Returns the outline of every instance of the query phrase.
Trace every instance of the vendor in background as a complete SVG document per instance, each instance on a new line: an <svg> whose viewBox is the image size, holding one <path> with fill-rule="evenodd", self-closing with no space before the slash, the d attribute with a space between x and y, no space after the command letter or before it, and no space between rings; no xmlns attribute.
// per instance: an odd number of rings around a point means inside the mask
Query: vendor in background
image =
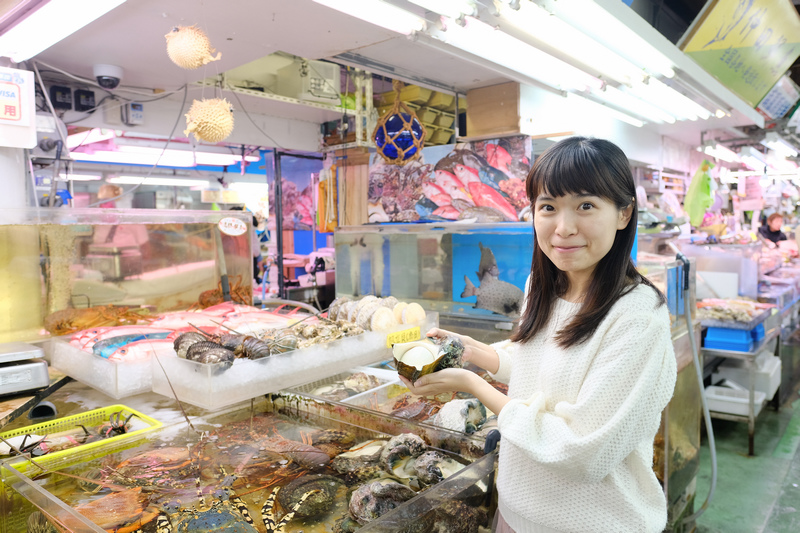
<svg viewBox="0 0 800 533"><path fill-rule="evenodd" d="M783 222L783 218L781 214L777 213L774 213L769 216L765 225L759 228L759 235L769 242L773 243L773 248L780 241L788 240L786 234L781 231L781 229Z"/></svg>
<svg viewBox="0 0 800 533"><path fill-rule="evenodd" d="M253 217L251 232L251 243L253 258L253 276L256 283L260 284L262 281L262 272L264 265L263 257L261 253L260 240L256 233L256 227L258 224L258 220L254 214ZM243 211L246 209L241 206L236 206L229 209L231 210Z"/></svg>

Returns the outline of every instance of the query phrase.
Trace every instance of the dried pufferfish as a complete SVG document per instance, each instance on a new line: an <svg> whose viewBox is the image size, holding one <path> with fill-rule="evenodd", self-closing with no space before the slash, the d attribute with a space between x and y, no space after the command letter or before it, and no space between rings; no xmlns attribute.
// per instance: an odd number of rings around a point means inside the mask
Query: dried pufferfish
<svg viewBox="0 0 800 533"><path fill-rule="evenodd" d="M233 109L230 103L225 99L214 98L216 99L204 99L200 101L195 100L186 115L187 127L183 134L188 136L191 132L200 140L213 143L220 142L229 136L233 129L234 122Z"/></svg>
<svg viewBox="0 0 800 533"><path fill-rule="evenodd" d="M213 53L217 51L212 47L208 38L204 32L195 26L176 26L165 36L167 43L167 52L170 59L179 67L190 70L196 69L221 58L221 52L217 52L215 57Z"/></svg>

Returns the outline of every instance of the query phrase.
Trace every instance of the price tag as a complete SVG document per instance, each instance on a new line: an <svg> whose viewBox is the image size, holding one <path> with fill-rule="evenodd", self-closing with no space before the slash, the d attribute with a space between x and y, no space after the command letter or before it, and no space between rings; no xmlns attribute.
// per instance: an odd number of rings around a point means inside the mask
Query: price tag
<svg viewBox="0 0 800 533"><path fill-rule="evenodd" d="M393 344L409 342L421 339L421 331L419 326L417 326L412 328L391 333L387 337L387 348L392 348Z"/></svg>
<svg viewBox="0 0 800 533"><path fill-rule="evenodd" d="M221 232L231 236L238 236L244 234L247 230L247 225L242 221L236 218L231 217L227 217L219 220L218 226Z"/></svg>

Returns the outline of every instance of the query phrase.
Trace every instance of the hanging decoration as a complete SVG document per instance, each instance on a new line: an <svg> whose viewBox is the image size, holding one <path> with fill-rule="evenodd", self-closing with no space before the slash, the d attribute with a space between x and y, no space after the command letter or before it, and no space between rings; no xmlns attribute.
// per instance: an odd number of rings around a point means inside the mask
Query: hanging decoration
<svg viewBox="0 0 800 533"><path fill-rule="evenodd" d="M220 142L225 139L231 134L234 124L233 108L226 99L215 98L211 99L195 100L186 115L187 127L184 131L185 136L193 133L198 140L214 143Z"/></svg>
<svg viewBox="0 0 800 533"><path fill-rule="evenodd" d="M165 36L167 43L167 52L170 59L178 66L184 69L193 70L221 58L221 52L214 54L216 50L212 47L208 38L204 32L195 26L176 26Z"/></svg>
<svg viewBox="0 0 800 533"><path fill-rule="evenodd" d="M413 111L400 100L401 83L395 79L393 86L395 93L394 103L391 109L379 119L373 134L373 138L376 145L378 154L389 163L401 166L419 157L424 144L426 130Z"/></svg>

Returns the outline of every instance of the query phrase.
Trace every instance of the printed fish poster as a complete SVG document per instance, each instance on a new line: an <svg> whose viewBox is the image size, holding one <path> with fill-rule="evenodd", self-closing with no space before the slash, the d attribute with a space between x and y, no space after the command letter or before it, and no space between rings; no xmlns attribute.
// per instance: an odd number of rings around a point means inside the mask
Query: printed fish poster
<svg viewBox="0 0 800 533"><path fill-rule="evenodd" d="M419 160L400 166L386 163L382 158L374 156L370 169L368 195L368 214L370 223L395 222L419 222L466 221L486 223L529 220L530 206L525 193L525 179L532 163L532 144L529 136L515 136L498 139L424 148Z"/></svg>

